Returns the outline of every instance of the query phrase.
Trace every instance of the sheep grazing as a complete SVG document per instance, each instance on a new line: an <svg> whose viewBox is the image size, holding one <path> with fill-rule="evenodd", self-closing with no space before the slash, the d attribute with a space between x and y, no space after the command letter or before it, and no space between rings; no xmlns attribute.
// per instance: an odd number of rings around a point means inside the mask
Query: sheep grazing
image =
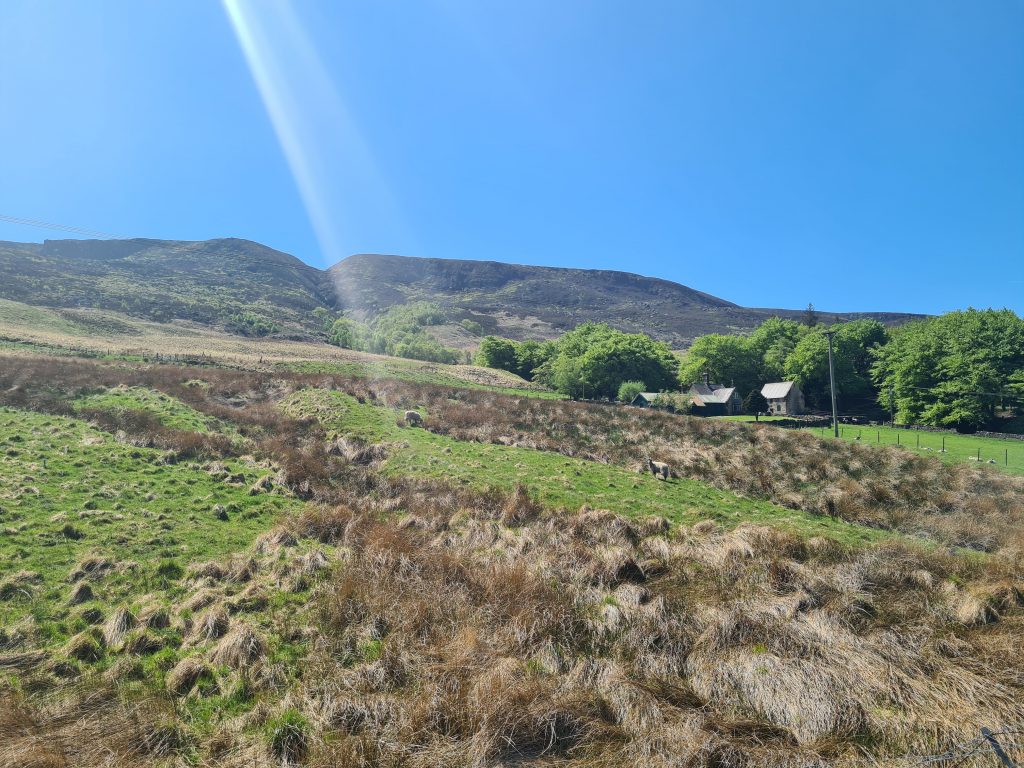
<svg viewBox="0 0 1024 768"><path fill-rule="evenodd" d="M663 480L667 481L669 479L671 472L669 465L665 463L653 461L649 457L647 460L648 469L656 478L659 477Z"/></svg>
<svg viewBox="0 0 1024 768"><path fill-rule="evenodd" d="M423 422L422 416L416 411L409 410L405 412L405 421L411 426L422 426Z"/></svg>

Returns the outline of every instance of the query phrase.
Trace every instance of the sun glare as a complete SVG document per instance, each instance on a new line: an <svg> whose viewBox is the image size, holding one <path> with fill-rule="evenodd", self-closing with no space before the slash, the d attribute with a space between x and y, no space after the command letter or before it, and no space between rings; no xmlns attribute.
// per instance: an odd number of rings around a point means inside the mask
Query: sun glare
<svg viewBox="0 0 1024 768"><path fill-rule="evenodd" d="M398 225L397 208L369 149L303 23L288 0L269 3L248 3L241 0L223 0L223 5L245 57L295 181L326 262L330 265L350 254L344 246L352 242L344 230L351 216L344 203L358 189L359 200L372 202L382 216Z"/></svg>

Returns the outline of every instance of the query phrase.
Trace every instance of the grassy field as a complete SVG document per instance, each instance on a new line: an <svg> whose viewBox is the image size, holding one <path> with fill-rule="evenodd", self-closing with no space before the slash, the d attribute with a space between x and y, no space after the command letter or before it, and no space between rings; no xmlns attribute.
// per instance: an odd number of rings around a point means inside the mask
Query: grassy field
<svg viewBox="0 0 1024 768"><path fill-rule="evenodd" d="M1010 474L1024 475L1024 441L1020 440L960 434L953 432L936 432L892 428L884 426L868 426L840 425L840 438L848 441L859 442L866 445L896 446L925 455L936 456L946 462L978 462L995 467ZM814 427L803 430L821 437L834 439L831 428ZM753 422L753 417L746 416L720 418L734 421ZM760 422L779 420L772 417L761 417Z"/></svg>
<svg viewBox="0 0 1024 768"><path fill-rule="evenodd" d="M481 386L501 390L529 391L545 397L544 390L508 372L468 365L444 365L347 350L322 342L243 337L218 331L207 326L184 322L156 323L108 311L90 310L60 310L0 300L0 348L29 355L37 354L84 355L129 361L148 361L200 358L209 364L253 370L289 370L331 372L354 376L390 378L463 387Z"/></svg>
<svg viewBox="0 0 1024 768"><path fill-rule="evenodd" d="M229 430L228 426L197 411L176 399L157 391L141 387L120 387L78 398L75 402L76 409L80 411L92 409L142 411L154 415L163 426L173 429L194 431L200 433Z"/></svg>
<svg viewBox="0 0 1024 768"><path fill-rule="evenodd" d="M422 384L430 384L468 389L477 389L507 394L522 395L544 399L564 399L562 395L500 371L494 371L498 375L490 383L479 375L479 371L495 369L481 369L473 366L447 365L392 358L380 358L365 361L278 363L275 369L303 373L316 373L335 374L364 379L391 379Z"/></svg>
<svg viewBox="0 0 1024 768"><path fill-rule="evenodd" d="M32 358L21 349L15 365L0 366L0 546L0 766L169 767L187 765L233 768L511 765L744 767L890 764L969 741L982 725L1024 722L1019 663L1024 603L1020 548L1004 529L1024 492L1017 477L776 430L545 398L480 379L458 383L428 367L398 361L367 371L338 360L249 370ZM676 476L664 483L633 465L650 453L672 463ZM423 415L424 428L405 424L409 407Z"/></svg>
<svg viewBox="0 0 1024 768"><path fill-rule="evenodd" d="M397 426L402 414L398 411L360 403L346 394L319 389L306 389L286 399L282 406L288 414L318 418L334 434L387 443L389 451L384 470L391 476L441 479L478 489L495 488L510 490L520 483L545 504L574 511L585 505L629 516L660 515L674 523L690 524L710 519L730 528L745 522L771 525L808 535L825 535L847 544L864 544L892 537L886 532L785 508L760 500L748 499L688 478L675 478L667 482L611 464L564 457L559 454L516 447L457 440L422 429Z"/></svg>
<svg viewBox="0 0 1024 768"><path fill-rule="evenodd" d="M181 589L166 578L193 562L227 557L242 550L284 514L300 505L288 495L250 495L249 487L269 471L250 462L226 460L220 463L232 483L207 471L198 463L167 463L166 452L124 444L76 419L5 408L0 409L0 561L0 580L9 592L0 603L0 626L10 626L31 612L52 642L58 642L82 628L81 612L138 600L144 596L161 603L180 597ZM80 564L91 559L109 571L95 595L73 611L67 605L73 587L68 575ZM157 412L166 412L166 404L154 395L147 400L161 404Z"/></svg>

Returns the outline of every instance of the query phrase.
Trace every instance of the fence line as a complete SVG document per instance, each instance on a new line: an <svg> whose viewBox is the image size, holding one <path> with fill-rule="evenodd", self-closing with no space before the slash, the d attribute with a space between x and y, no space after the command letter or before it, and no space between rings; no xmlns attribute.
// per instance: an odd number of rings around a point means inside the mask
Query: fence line
<svg viewBox="0 0 1024 768"><path fill-rule="evenodd" d="M1013 738L1024 733L1024 726L1013 726L994 731L982 727L980 736L969 742L955 746L943 752L924 756L906 756L916 761L908 764L906 768L919 768L936 765L945 766L961 766L969 758L987 755L992 757L991 765L1000 765L1004 768L1024 768L1019 758L1024 754L1024 744L1020 738Z"/></svg>

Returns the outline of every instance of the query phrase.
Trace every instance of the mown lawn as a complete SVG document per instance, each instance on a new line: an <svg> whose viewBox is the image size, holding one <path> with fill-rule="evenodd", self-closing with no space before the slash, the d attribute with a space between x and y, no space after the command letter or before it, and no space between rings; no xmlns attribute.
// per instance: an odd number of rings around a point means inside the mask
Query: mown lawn
<svg viewBox="0 0 1024 768"><path fill-rule="evenodd" d="M892 428L883 426L868 426L840 425L840 439L860 442L867 445L897 446L926 455L932 455L950 463L969 461L983 464L993 466L1009 474L1024 475L1024 441L1019 440L959 434L955 432L935 432ZM831 427L804 429L825 439L835 439ZM754 422L752 416L723 417L733 421ZM761 417L762 422L776 420L771 417Z"/></svg>
<svg viewBox="0 0 1024 768"><path fill-rule="evenodd" d="M667 482L614 465L569 458L556 453L509 446L460 441L418 428L398 427L400 412L359 402L346 394L322 389L307 389L286 398L282 405L290 415L315 417L336 434L360 437L368 441L389 443L390 453L383 470L390 475L438 478L476 488L496 487L507 490L522 482L543 503L575 511L585 505L629 516L660 515L672 521L691 524L709 518L729 528L744 522L762 523L798 531L807 535L824 535L849 544L864 544L892 536L887 532L782 507L763 501L746 498L691 479L675 478Z"/></svg>

